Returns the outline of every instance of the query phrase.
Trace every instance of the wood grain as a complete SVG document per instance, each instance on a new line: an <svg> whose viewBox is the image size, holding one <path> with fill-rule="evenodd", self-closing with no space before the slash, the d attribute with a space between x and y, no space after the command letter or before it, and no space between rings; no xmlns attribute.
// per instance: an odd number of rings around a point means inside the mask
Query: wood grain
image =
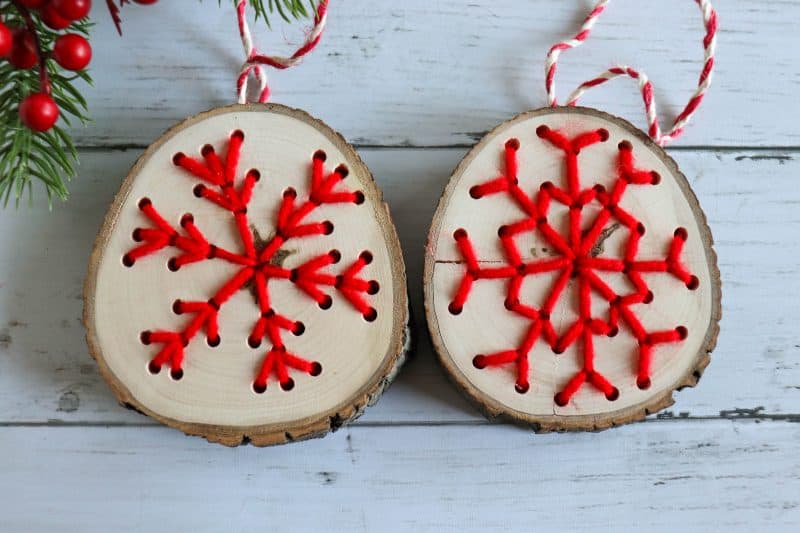
<svg viewBox="0 0 800 533"><path fill-rule="evenodd" d="M334 125L357 145L428 146L471 145L497 124L522 111L545 105L543 62L549 45L573 33L592 3L586 0L557 1L549 0L479 0L466 3L461 0L408 0L390 5L362 0L350 0L331 7L328 28L320 47L298 68L270 74L274 101L302 108ZM94 123L77 131L81 145L147 145L168 126L199 112L235 101L235 78L243 58L232 7L211 5L186 10L186 2L161 2L156 6L124 8L124 37L118 38L102 3L96 1L95 14L99 24L92 30L97 47L92 69L97 83L87 92ZM715 81L708 98L677 145L750 146L799 146L800 135L794 114L785 110L800 88L794 50L800 42L793 25L800 19L800 3L789 0L756 3L746 0L726 0L719 3L720 30ZM701 16L693 2L668 7L658 0L616 0L601 20L587 45L563 56L556 81L560 97L614 63L630 64L644 70L655 84L657 101L664 117L674 116L694 91L702 60ZM645 124L640 94L632 82L619 80L590 92L582 102L631 120L641 129ZM260 21L253 26L257 41L270 53L289 51L303 39L299 27L279 27L269 33Z"/></svg>
<svg viewBox="0 0 800 533"><path fill-rule="evenodd" d="M464 157L449 180L433 219L426 248L424 277L425 307L432 343L449 377L489 419L507 419L538 431L599 430L641 419L673 404L673 391L696 385L708 363L718 337L721 312L721 287L712 235L698 200L676 162L642 132L620 118L587 107L530 110L498 126ZM582 352L575 347L557 357L541 337L527 354L531 387L520 395L513 386L514 364L501 369L476 369L471 362L477 353L487 354L515 348L532 325L518 319L504 307L509 280L476 280L468 303L457 317L448 308L465 272L463 258L452 237L456 230L466 231L476 251L480 269L507 265L506 253L497 238L497 228L523 220L526 216L506 195L486 196L479 205L471 196L470 188L490 181L507 171L500 162L507 140L516 140L519 187L528 194L550 179L558 187L566 188L563 154L537 137L537 128L544 126L572 137L603 128L607 141L585 149L578 159L581 192L598 183L611 191L617 178L619 143L631 144L636 168L652 170L662 176L658 187L629 186L620 204L643 224L647 231L638 247L637 258L663 257L665 242L670 243L675 228L682 227L690 236L680 259L699 278L699 290L689 291L678 281L652 275L642 276L655 298L652 305L631 307L649 331L670 329L679 324L689 329L685 341L656 348L650 386L644 391L635 384L628 351L637 341L625 327L611 342L597 338L597 370L614 386L618 396L610 401L589 385L564 406L556 405L554 397L581 368ZM576 321L576 286L567 286L554 310L552 325L560 337ZM522 293L523 304L539 309L561 272L527 278ZM540 251L552 246L535 232L522 232L513 240L524 263L541 262ZM625 257L626 238L605 240L603 257ZM568 233L565 212L550 211L549 222L562 236ZM631 294L630 282L600 274L618 294ZM581 229L587 232L593 222L589 210ZM607 304L595 293L602 308Z"/></svg>
<svg viewBox="0 0 800 533"><path fill-rule="evenodd" d="M5 461L0 494L4 505L0 523L5 531L146 531L154 528L172 531L249 531L258 523L289 531L530 531L534 521L539 529L558 531L630 530L643 531L736 531L741 530L796 531L800 513L800 425L786 423L676 422L639 424L604 433L535 436L512 427L349 427L328 438L265 451L247 447L227 451L161 428L4 428L0 449Z"/></svg>
<svg viewBox="0 0 800 533"><path fill-rule="evenodd" d="M105 217L90 258L84 297L88 347L102 374L122 404L187 433L227 445L246 443L269 445L322 436L359 416L368 405L374 404L403 363L408 342L408 311L405 272L399 241L387 207L369 171L352 147L328 126L304 112L276 104L254 104L223 107L187 119L161 136L138 160L123 183ZM175 298L204 301L239 269L218 261L202 271L194 264L182 276L165 268L164 262L145 257L134 269L123 266L122 257L132 249L131 235L136 227L151 227L136 207L141 198L147 198L167 221L179 220L188 211L213 242L228 250L241 250L240 236L232 226L229 213L189 194L197 181L175 172L174 154L180 151L210 144L222 154L221 142L239 127L245 132L238 177L253 167L265 175L265 183L258 181L248 206L253 234L274 235L277 226L263 215L276 212L275 202L289 186L302 198L308 195L310 155L321 149L329 155L331 169L343 163L349 170L347 190L363 191L365 209L328 208L326 215L338 229L331 237L294 242L285 266L292 269L335 248L348 259L368 250L374 257L374 265L363 271L378 280L382 289L370 302L378 310L373 327L339 300L333 314L322 312L314 302L295 291L270 290L278 312L290 317L303 316L309 331L300 339L286 344L289 350L323 362L320 377L296 376L300 384L288 395L274 384L260 395L251 386L254 375L252 356L263 357L266 349L248 350L245 344L254 322L241 319L258 313L258 307L248 292L236 294L219 314L219 327L226 339L213 349L195 341L179 381L160 371L157 377L146 369L149 356L137 339L155 317L172 323L166 329L185 327L186 319L176 319L168 309Z"/></svg>

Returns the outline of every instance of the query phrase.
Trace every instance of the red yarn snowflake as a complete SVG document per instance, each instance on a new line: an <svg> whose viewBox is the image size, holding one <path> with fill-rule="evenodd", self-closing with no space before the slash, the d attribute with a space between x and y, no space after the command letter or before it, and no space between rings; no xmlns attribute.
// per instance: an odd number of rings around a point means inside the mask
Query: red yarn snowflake
<svg viewBox="0 0 800 533"><path fill-rule="evenodd" d="M271 375L275 375L284 391L295 386L288 369L294 369L315 376L322 372L321 363L305 359L288 351L283 339L284 331L300 336L305 330L303 323L291 319L275 310L269 289L270 282L288 281L325 310L332 306L332 298L322 288L334 288L369 322L376 320L377 314L364 295L378 293L378 281L363 279L359 274L373 259L367 250L338 275L330 273L325 268L340 261L341 256L337 249L311 259L293 269L283 268L284 245L293 239L333 233L334 225L329 221L308 221L309 217L319 206L327 204L363 204L364 193L336 187L348 176L348 167L341 165L327 175L325 168L326 154L320 150L313 154L308 198L300 202L296 191L290 187L283 193L273 235L264 242L258 242L248 218L248 205L260 176L258 170L248 170L237 189L236 181L244 133L238 129L230 137L224 161L210 144L202 148L202 161L181 153L174 155L173 163L204 183L195 186L194 194L231 213L241 244L241 251L231 251L210 243L197 227L191 214L184 214L180 221L183 234L162 217L148 198L142 199L138 207L155 227L135 229L133 239L142 243L124 255L123 263L130 268L138 260L168 247L175 248L179 254L168 261L168 268L173 271L199 261L222 260L235 267L233 275L206 301L175 301L172 307L175 314L192 316L180 331L158 330L142 332L141 339L145 345L158 344L162 346L149 364L151 373L158 373L164 365L169 365L173 379L181 379L186 346L203 331L209 346L220 344L218 315L223 305L241 289L250 288L260 311L248 339L249 346L256 348L266 339L270 344L253 384L255 392L264 393Z"/></svg>
<svg viewBox="0 0 800 533"><path fill-rule="evenodd" d="M663 331L648 331L637 316L633 306L652 303L654 297L643 276L649 273L667 273L682 281L690 291L698 288L699 280L681 263L681 254L688 235L684 228L676 229L664 259L644 260L637 258L640 240L646 228L634 215L621 207L620 203L629 185L656 185L661 181L658 173L634 167L633 146L625 140L619 144L616 180L609 190L599 184L583 189L580 180L579 154L590 146L608 140L609 134L604 128L571 137L542 125L535 131L539 137L563 153L566 178L566 189L549 182L543 183L533 199L519 187L517 176L519 141L513 138L505 143L505 175L471 188L470 195L475 199L494 194L505 194L525 213L524 219L499 228L498 234L505 257L505 266L484 267L480 265L472 242L464 229L459 229L453 234L465 264L465 273L448 310L453 314L460 314L477 279L508 279L505 308L530 322L518 347L491 354L474 356L473 365L479 369L516 363L516 391L526 393L529 389L529 353L540 339L547 343L556 354L561 354L574 344L582 341L583 366L554 397L555 403L563 407L587 381L612 401L618 398L619 390L595 368L594 336L616 336L623 324L638 342L638 367L636 381L640 389L648 389L654 349L657 345L680 342L688 336L688 330L683 326ZM551 322L551 315L560 298L564 296L571 279L577 286L577 318L559 334ZM521 286L526 277L554 273L556 278L541 306L537 308L520 301ZM538 233L556 254L552 259L523 261L515 238L525 233ZM622 258L604 256L599 245L607 224L612 220L628 232ZM568 208L568 235L561 235L548 221L553 201ZM622 273L634 287L630 293L620 294L609 286L598 273ZM608 314L603 319L592 314L592 299L598 296L607 304Z"/></svg>

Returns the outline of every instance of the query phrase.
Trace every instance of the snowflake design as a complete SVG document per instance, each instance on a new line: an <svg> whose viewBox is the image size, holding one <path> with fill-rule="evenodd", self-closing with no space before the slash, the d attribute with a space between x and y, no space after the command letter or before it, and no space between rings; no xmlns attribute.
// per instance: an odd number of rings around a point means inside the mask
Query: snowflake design
<svg viewBox="0 0 800 533"><path fill-rule="evenodd" d="M658 345L681 342L689 335L685 326L663 331L648 331L637 316L633 306L652 303L654 297L644 278L645 274L669 274L684 283L689 290L698 289L699 281L680 261L688 234L685 228L676 229L664 259L644 260L637 258L640 240L646 228L634 215L621 207L620 203L629 185L657 185L661 179L658 173L635 168L632 143L624 141L619 144L616 179L610 189L598 184L590 188L581 188L579 159L581 151L609 139L609 132L602 128L571 137L543 125L536 129L537 136L563 154L567 188L558 187L551 182L543 183L533 199L517 185L519 140L511 139L505 143L505 173L497 178L471 188L469 192L473 199L504 193L526 215L521 220L499 228L498 235L505 258L504 266L484 267L480 265L472 242L464 229L455 230L454 237L466 269L448 311L456 315L461 313L475 282L484 279L507 280L505 307L511 312L530 321L526 332L517 347L491 354L474 356L473 365L478 369L516 364L516 392L525 393L529 390L529 353L540 339L547 343L556 354L563 354L571 345L582 342L583 366L554 397L555 404L563 407L585 383L589 383L612 401L618 398L619 390L595 368L594 336L616 336L621 325L626 326L638 343L638 364L636 383L641 390L651 386L650 373L654 350ZM577 318L559 334L551 323L551 315L560 298L564 296L571 279L577 286ZM520 301L521 286L526 277L547 274L555 274L555 281L538 309ZM525 233L538 233L556 254L553 258L523 261L515 238ZM628 231L622 258L603 256L601 243L610 230L606 226L611 222ZM568 208L568 235L561 235L548 220L553 201ZM619 294L602 279L599 273L622 273L634 289L629 293ZM607 317L600 318L592 314L592 300L599 296L608 308Z"/></svg>
<svg viewBox="0 0 800 533"><path fill-rule="evenodd" d="M148 198L139 201L139 208L154 227L135 229L133 239L142 243L123 256L123 263L129 267L142 258L168 247L175 248L179 254L168 261L171 272L200 261L222 260L237 268L234 273L208 301L174 301L174 313L192 317L180 331L156 330L142 332L141 339L145 345L158 344L162 346L149 363L151 374L159 373L163 366L169 365L173 379L182 379L185 352L191 341L203 332L209 345L213 347L220 344L218 316L223 305L239 290L248 288L252 291L260 313L248 338L249 346L257 349L265 339L270 344L253 383L253 389L259 393L265 393L270 376L275 375L282 389L289 390L294 386L290 368L317 377L322 371L322 364L301 357L288 351L283 339L284 331L300 336L305 330L303 323L291 319L275 310L269 289L270 283L282 280L289 282L324 309L331 308L332 298L322 288L336 289L369 323L377 319L377 313L364 296L378 293L378 282L360 277L361 270L373 260L371 254L366 250L339 275L329 273L326 268L341 261L341 255L336 249L314 258L293 269L283 268L282 263L288 253L284 247L288 242L310 236L331 234L334 228L330 221L309 221L309 217L319 206L327 204L364 204L364 193L336 187L348 176L348 168L342 164L326 176L326 154L320 149L312 157L310 189L307 199L300 201L296 191L290 187L283 194L278 212L274 235L263 242L248 221L248 205L261 174L255 169L247 171L238 189L235 183L245 134L239 129L231 134L225 156L221 158L210 144L201 148L202 161L178 152L173 158L174 164L202 182L194 187L194 194L231 213L243 250L234 252L209 243L196 225L191 214L184 214L180 221L181 233L160 215Z"/></svg>

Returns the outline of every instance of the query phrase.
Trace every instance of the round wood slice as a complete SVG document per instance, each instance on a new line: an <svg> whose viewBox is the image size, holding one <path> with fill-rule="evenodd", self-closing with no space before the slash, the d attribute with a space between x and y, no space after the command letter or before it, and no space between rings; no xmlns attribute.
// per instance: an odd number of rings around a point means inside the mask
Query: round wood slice
<svg viewBox="0 0 800 533"><path fill-rule="evenodd" d="M228 445L270 445L322 435L359 416L366 406L374 403L403 363L409 336L405 271L398 238L381 193L364 163L339 134L304 112L274 104L228 106L195 116L169 130L137 160L106 216L91 256L84 297L88 345L103 375L121 403L190 434Z"/></svg>
<svg viewBox="0 0 800 533"><path fill-rule="evenodd" d="M672 391L696 384L716 343L721 312L721 286L711 234L697 200L687 180L667 153L625 120L592 109L573 107L529 111L499 126L474 147L456 169L442 197L431 228L425 262L425 303L430 332L441 362L452 380L489 418L506 418L539 431L596 430L640 419L673 403Z"/></svg>

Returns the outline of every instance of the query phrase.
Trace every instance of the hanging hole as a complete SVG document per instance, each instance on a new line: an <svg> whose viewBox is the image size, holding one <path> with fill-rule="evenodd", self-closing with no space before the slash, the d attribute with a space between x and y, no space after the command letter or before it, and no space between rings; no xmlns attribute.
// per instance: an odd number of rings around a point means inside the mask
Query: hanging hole
<svg viewBox="0 0 800 533"><path fill-rule="evenodd" d="M363 316L364 319L368 322L374 322L377 318L378 315L376 310L374 308L370 308Z"/></svg>
<svg viewBox="0 0 800 533"><path fill-rule="evenodd" d="M304 323L298 321L297 323L296 321L292 330L293 335L297 336L301 336L306 330Z"/></svg>
<svg viewBox="0 0 800 533"><path fill-rule="evenodd" d="M448 306L448 308L449 312L453 315L458 315L462 313L464 307L456 305L453 301Z"/></svg>
<svg viewBox="0 0 800 533"><path fill-rule="evenodd" d="M159 374L161 370L161 366L157 365L154 361L151 361L148 365L148 370L150 374L155 375Z"/></svg>
<svg viewBox="0 0 800 533"><path fill-rule="evenodd" d="M637 387L641 390L646 390L650 388L651 384L651 380L648 376L647 378L643 378L637 379Z"/></svg>
<svg viewBox="0 0 800 533"><path fill-rule="evenodd" d="M280 385L281 389L285 391L290 391L294 388L295 384L294 380L290 377L285 382L281 382Z"/></svg>
<svg viewBox="0 0 800 533"><path fill-rule="evenodd" d="M329 295L325 295L322 301L318 303L318 305L322 310L326 310L331 308L332 304L332 299Z"/></svg>
<svg viewBox="0 0 800 533"><path fill-rule="evenodd" d="M129 268L131 267L135 264L135 260L129 255L125 254L122 259L122 262L124 266Z"/></svg>
<svg viewBox="0 0 800 533"><path fill-rule="evenodd" d="M378 281L374 280L370 280L367 292L370 295L374 295L378 293L380 289L380 285Z"/></svg>
<svg viewBox="0 0 800 533"><path fill-rule="evenodd" d="M530 388L530 387L529 383L519 384L521 383L516 383L515 386L515 391L520 394L524 394L528 392Z"/></svg>
<svg viewBox="0 0 800 533"><path fill-rule="evenodd" d="M310 370L309 373L311 376L319 376L322 372L323 369L321 364L318 362L313 362Z"/></svg>
<svg viewBox="0 0 800 533"><path fill-rule="evenodd" d="M371 252L367 251L363 251L359 256L367 265L372 263L373 259L373 256Z"/></svg>
<svg viewBox="0 0 800 533"><path fill-rule="evenodd" d="M608 401L616 401L619 397L619 390L615 387L610 391L608 393L604 395Z"/></svg>
<svg viewBox="0 0 800 533"><path fill-rule="evenodd" d="M266 383L264 383L254 382L252 386L253 390L256 394L262 394L266 392L267 388L267 387Z"/></svg>
<svg viewBox="0 0 800 533"><path fill-rule="evenodd" d="M356 191L355 194L354 204L360 205L364 203L365 201L365 196L363 192L361 191Z"/></svg>
<svg viewBox="0 0 800 533"><path fill-rule="evenodd" d="M211 339L207 339L207 345L213 348L219 346L221 342L221 339L219 335L215 336L217 337Z"/></svg>
<svg viewBox="0 0 800 533"><path fill-rule="evenodd" d="M261 343L261 339L250 336L247 341L250 348L251 348L255 349L260 347Z"/></svg>
<svg viewBox="0 0 800 533"><path fill-rule="evenodd" d="M686 285L688 289L693 291L698 289L700 284L700 282L698 277L693 275L687 283Z"/></svg>
<svg viewBox="0 0 800 533"><path fill-rule="evenodd" d="M176 258L170 258L167 264L169 270L173 272L177 272L180 268Z"/></svg>
<svg viewBox="0 0 800 533"><path fill-rule="evenodd" d="M567 405L568 404L568 400L563 397L562 393L557 393L554 397L554 401L558 406L563 407Z"/></svg>
<svg viewBox="0 0 800 533"><path fill-rule="evenodd" d="M183 370L181 369L172 369L170 372L170 376L173 380L178 381L179 381L183 378L184 374Z"/></svg>

